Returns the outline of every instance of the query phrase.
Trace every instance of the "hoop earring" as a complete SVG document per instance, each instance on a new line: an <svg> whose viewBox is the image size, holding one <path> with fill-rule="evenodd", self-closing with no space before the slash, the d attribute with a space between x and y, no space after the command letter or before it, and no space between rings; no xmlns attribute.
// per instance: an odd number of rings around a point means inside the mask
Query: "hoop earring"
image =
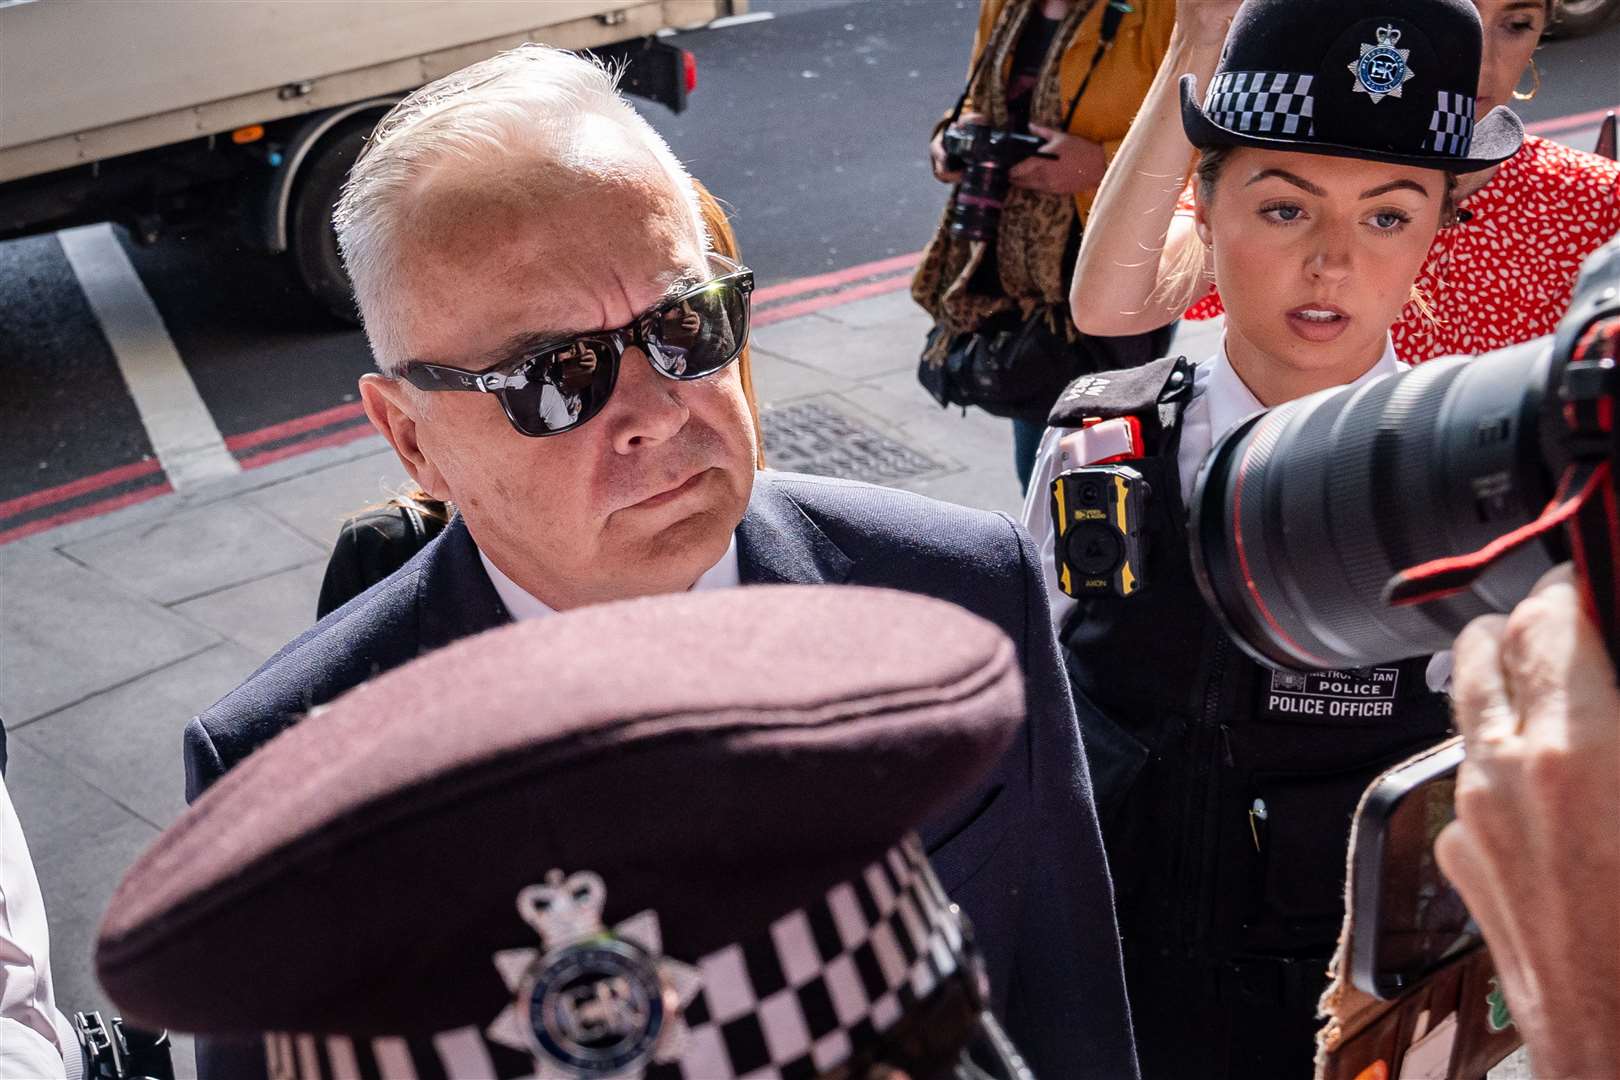
<svg viewBox="0 0 1620 1080"><path fill-rule="evenodd" d="M1515 88L1513 92L1513 99L1521 101L1526 101L1534 99L1539 91L1541 84L1539 70L1532 57L1529 67L1533 80L1531 89L1527 93Z"/></svg>

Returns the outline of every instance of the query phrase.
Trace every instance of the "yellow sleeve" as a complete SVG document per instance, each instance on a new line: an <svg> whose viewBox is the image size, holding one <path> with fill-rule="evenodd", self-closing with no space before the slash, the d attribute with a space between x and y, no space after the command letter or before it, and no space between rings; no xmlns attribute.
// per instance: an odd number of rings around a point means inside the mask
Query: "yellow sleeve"
<svg viewBox="0 0 1620 1080"><path fill-rule="evenodd" d="M1175 0L1135 0L1144 6L1144 31L1141 38L1143 65L1153 71L1157 71L1168 51L1170 38L1174 29L1177 4Z"/></svg>

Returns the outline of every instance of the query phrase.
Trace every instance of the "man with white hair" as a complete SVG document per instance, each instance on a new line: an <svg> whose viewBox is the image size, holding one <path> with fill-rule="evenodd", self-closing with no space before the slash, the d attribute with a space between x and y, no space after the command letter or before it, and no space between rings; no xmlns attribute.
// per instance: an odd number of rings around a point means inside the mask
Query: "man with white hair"
<svg viewBox="0 0 1620 1080"><path fill-rule="evenodd" d="M998 1012L1039 1075L1127 1077L1136 1073L1110 891L1071 695L1057 655L1033 544L1011 519L862 484L755 470L755 432L734 361L746 339L751 273L709 252L693 187L679 161L593 62L531 45L464 69L409 96L381 124L354 168L337 214L338 233L379 370L359 383L366 411L421 489L457 508L450 526L399 572L324 619L186 728L188 799L309 709L424 652L505 623L615 599L753 583L859 583L935 595L996 622L1017 644L1028 698L1025 729L981 790L940 814L923 835L942 883L972 919ZM242 1063L202 1053L202 1075L238 1075ZM532 677L537 708L546 706L546 664L538 657ZM670 648L705 649L671 627ZM805 627L803 648L815 648L816 628Z"/></svg>

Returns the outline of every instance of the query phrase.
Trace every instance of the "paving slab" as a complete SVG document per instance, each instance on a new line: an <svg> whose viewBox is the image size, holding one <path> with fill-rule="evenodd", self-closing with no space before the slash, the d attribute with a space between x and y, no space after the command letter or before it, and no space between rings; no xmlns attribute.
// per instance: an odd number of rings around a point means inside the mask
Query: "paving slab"
<svg viewBox="0 0 1620 1080"><path fill-rule="evenodd" d="M125 591L119 578L110 579L90 571L47 547L14 544L0 547L0 716L11 728L204 650L220 641L217 634Z"/></svg>
<svg viewBox="0 0 1620 1080"><path fill-rule="evenodd" d="M327 551L249 502L238 500L213 504L134 530L111 533L62 549L71 558L161 603L169 604L206 594L325 557Z"/></svg>
<svg viewBox="0 0 1620 1080"><path fill-rule="evenodd" d="M246 652L262 662L315 623L316 607L326 562L320 561L296 567L176 605L173 610L204 625L244 648Z"/></svg>
<svg viewBox="0 0 1620 1080"><path fill-rule="evenodd" d="M52 971L56 1001L63 1012L109 1008L109 1003L94 980L92 958L96 931L107 903L124 872L160 832L28 744L19 742L13 745L5 782L25 832L49 917Z"/></svg>
<svg viewBox="0 0 1620 1080"><path fill-rule="evenodd" d="M762 405L782 403L838 389L848 381L762 349L751 349L750 362L756 398Z"/></svg>
<svg viewBox="0 0 1620 1080"><path fill-rule="evenodd" d="M295 530L324 550L333 544L343 521L363 508L382 502L409 485L409 478L386 441L379 435L363 440L373 446L373 452L363 457L311 472L256 491L249 498L253 504Z"/></svg>
<svg viewBox="0 0 1620 1080"><path fill-rule="evenodd" d="M913 320L897 320L879 323L857 331L832 319L815 316L820 324L811 324L811 332L793 331L794 336L777 339L764 347L797 362L838 377L853 381L902 370L915 372L924 342L925 326L921 330Z"/></svg>
<svg viewBox="0 0 1620 1080"><path fill-rule="evenodd" d="M841 304L824 310L822 314L848 326L862 329L881 324L905 322L914 327L920 342L932 326L934 321L912 298L908 289L899 290Z"/></svg>
<svg viewBox="0 0 1620 1080"><path fill-rule="evenodd" d="M847 329L836 321L819 314L811 314L768 325L751 328L749 339L751 347L819 369L816 361L835 343L848 336Z"/></svg>
<svg viewBox="0 0 1620 1080"><path fill-rule="evenodd" d="M1224 333L1224 317L1206 320L1183 320L1178 324L1173 336L1171 347L1175 352L1186 355L1195 362L1201 362L1212 355Z"/></svg>
<svg viewBox="0 0 1620 1080"><path fill-rule="evenodd" d="M184 772L181 753L182 732L188 720L229 692L257 668L262 658L237 644L225 643L54 714L11 735L11 745L25 744L158 828L168 825L184 808Z"/></svg>

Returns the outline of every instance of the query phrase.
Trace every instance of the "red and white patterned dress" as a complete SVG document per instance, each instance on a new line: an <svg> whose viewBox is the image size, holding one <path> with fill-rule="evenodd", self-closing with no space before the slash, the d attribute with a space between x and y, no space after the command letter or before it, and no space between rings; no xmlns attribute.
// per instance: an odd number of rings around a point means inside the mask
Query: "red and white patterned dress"
<svg viewBox="0 0 1620 1080"><path fill-rule="evenodd" d="M1522 151L1502 164L1490 182L1459 204L1473 215L1469 221L1439 231L1416 282L1434 310L1434 322L1409 304L1390 331L1398 357L1411 364L1442 356L1479 353L1511 345L1552 332L1568 307L1579 266L1590 253L1620 232L1620 164L1534 136L1527 136ZM1187 310L1187 319L1211 319L1225 312L1213 285L1210 293Z"/></svg>

